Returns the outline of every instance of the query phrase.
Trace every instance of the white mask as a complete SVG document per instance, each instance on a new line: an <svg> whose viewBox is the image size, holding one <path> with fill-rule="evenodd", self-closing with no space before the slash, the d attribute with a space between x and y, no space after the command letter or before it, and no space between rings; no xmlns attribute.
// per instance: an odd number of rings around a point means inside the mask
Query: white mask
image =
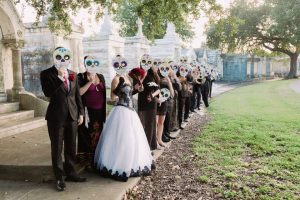
<svg viewBox="0 0 300 200"><path fill-rule="evenodd" d="M160 74L164 77L167 77L169 74L170 68L169 64L165 63L162 63L159 67Z"/></svg>
<svg viewBox="0 0 300 200"><path fill-rule="evenodd" d="M160 91L159 99L161 103L162 103L169 99L170 97L170 93L169 89L166 88L162 88Z"/></svg>
<svg viewBox="0 0 300 200"><path fill-rule="evenodd" d="M147 54L144 54L141 59L140 64L141 68L146 71L147 71L152 67L153 61L151 57Z"/></svg>
<svg viewBox="0 0 300 200"><path fill-rule="evenodd" d="M170 66L176 75L177 71L178 73L179 68L179 64L175 62L171 62L170 65Z"/></svg>
<svg viewBox="0 0 300 200"><path fill-rule="evenodd" d="M100 73L100 61L94 57L92 56L87 56L84 61L84 64L86 68L86 71L92 74Z"/></svg>
<svg viewBox="0 0 300 200"><path fill-rule="evenodd" d="M188 74L188 67L185 65L181 65L179 70L180 76L186 77Z"/></svg>
<svg viewBox="0 0 300 200"><path fill-rule="evenodd" d="M154 64L152 65L158 69L162 62L161 63L161 59L154 59L153 63Z"/></svg>
<svg viewBox="0 0 300 200"><path fill-rule="evenodd" d="M53 57L56 68L64 68L66 70L71 68L72 57L71 56L71 52L67 49L63 47L56 49L53 54Z"/></svg>
<svg viewBox="0 0 300 200"><path fill-rule="evenodd" d="M118 55L113 59L112 64L117 74L121 75L125 74L129 72L128 63L127 65L127 60L119 55Z"/></svg>
<svg viewBox="0 0 300 200"><path fill-rule="evenodd" d="M198 69L197 68L193 68L191 74L194 79L197 79L199 77L200 73Z"/></svg>

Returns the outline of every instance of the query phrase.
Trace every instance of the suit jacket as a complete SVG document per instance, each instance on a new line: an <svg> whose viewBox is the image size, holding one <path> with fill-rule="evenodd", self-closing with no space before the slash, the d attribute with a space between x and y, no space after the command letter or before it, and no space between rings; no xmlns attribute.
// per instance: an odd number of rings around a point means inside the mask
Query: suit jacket
<svg viewBox="0 0 300 200"><path fill-rule="evenodd" d="M63 81L58 77L58 72L54 66L42 71L40 75L41 83L43 92L45 96L50 98L50 102L47 111L46 116L46 120L65 122L68 118L69 115L72 120L77 120L80 115L84 115L84 111L80 95L77 77L75 72L68 70L69 76L71 78L73 73L74 80L69 80L70 86L68 92L64 87Z"/></svg>
<svg viewBox="0 0 300 200"><path fill-rule="evenodd" d="M102 74L98 74L97 72L97 75L100 81L103 83L104 87L104 91L103 95L104 97L104 104L102 110L102 115L101 113L103 121L104 123L106 120L106 85L104 76ZM87 74L86 72L82 73L79 73L78 76L78 81L79 87L83 87L88 81Z"/></svg>

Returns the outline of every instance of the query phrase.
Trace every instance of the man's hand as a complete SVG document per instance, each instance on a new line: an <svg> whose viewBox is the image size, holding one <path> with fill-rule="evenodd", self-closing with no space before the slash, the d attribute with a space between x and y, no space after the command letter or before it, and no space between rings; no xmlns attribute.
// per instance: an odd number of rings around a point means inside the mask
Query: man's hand
<svg viewBox="0 0 300 200"><path fill-rule="evenodd" d="M81 125L83 122L83 115L80 115L78 121L78 125Z"/></svg>

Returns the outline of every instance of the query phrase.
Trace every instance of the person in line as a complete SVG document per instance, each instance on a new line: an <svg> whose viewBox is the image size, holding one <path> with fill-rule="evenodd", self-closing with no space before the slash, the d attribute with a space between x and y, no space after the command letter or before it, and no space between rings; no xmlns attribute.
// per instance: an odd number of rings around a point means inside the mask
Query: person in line
<svg viewBox="0 0 300 200"><path fill-rule="evenodd" d="M129 177L144 176L150 175L151 171L154 167L154 163L145 133L137 112L133 109L132 94L143 91L143 86L141 82L143 79L145 74L144 70L137 68L133 69L130 73L130 78L127 74L128 65L125 59L118 55L113 61L113 65L117 73L112 82L111 87L111 100L116 102L114 107L110 113L105 124L99 141L96 150L94 160L95 166L102 176L107 176L120 181L127 181ZM132 85L133 80L138 78L138 84Z"/></svg>
<svg viewBox="0 0 300 200"><path fill-rule="evenodd" d="M85 182L86 178L79 176L75 170L76 156L76 140L78 125L83 124L83 119L84 111L80 95L78 82L76 73L70 70L72 61L71 57L72 53L67 49L63 47L57 47L53 53L54 65L50 68L43 70L40 75L42 90L45 96L50 98L50 102L46 112L46 116L48 131L51 143L51 154L53 171L56 179L55 186L58 191L63 191L66 187L65 181L80 182ZM64 146L64 157L65 161L63 163L62 152Z"/></svg>
<svg viewBox="0 0 300 200"><path fill-rule="evenodd" d="M160 94L159 85L160 79L157 73L158 69L158 62L150 66L147 66L147 69L144 65L144 70L147 70L145 78L142 83L143 85L144 90L139 93L138 96L138 114L140 118L142 124L144 128L150 149L153 150L157 149L156 126L156 115L157 111L158 95ZM141 66L144 61L145 62L142 57L141 64Z"/></svg>
<svg viewBox="0 0 300 200"><path fill-rule="evenodd" d="M103 128L106 118L106 89L104 76L100 72L100 61L94 57L90 56L85 56L84 60L84 64L86 71L78 74L78 80L80 88L80 93L85 110L85 114L84 121L86 122L79 126L78 133L78 143L77 158L88 167L93 167L93 163L95 150Z"/></svg>

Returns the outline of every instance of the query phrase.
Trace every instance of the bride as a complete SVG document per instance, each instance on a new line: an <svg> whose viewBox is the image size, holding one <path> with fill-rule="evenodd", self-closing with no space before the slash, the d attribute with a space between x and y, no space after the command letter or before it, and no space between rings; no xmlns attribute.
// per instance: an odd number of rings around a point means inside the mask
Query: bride
<svg viewBox="0 0 300 200"><path fill-rule="evenodd" d="M121 181L127 181L129 177L142 176L150 175L151 170L154 166L153 158L148 144L142 124L136 112L133 107L132 100L132 94L140 91L143 89L140 81L143 77L146 74L138 68L131 70L130 75L133 79L138 79L138 83L133 88L130 80L126 73L127 71L127 62L121 56L117 56L112 63L117 73L112 82L111 91L111 99L117 102L110 113L105 125L96 149L94 161L97 168L103 176L108 176Z"/></svg>

